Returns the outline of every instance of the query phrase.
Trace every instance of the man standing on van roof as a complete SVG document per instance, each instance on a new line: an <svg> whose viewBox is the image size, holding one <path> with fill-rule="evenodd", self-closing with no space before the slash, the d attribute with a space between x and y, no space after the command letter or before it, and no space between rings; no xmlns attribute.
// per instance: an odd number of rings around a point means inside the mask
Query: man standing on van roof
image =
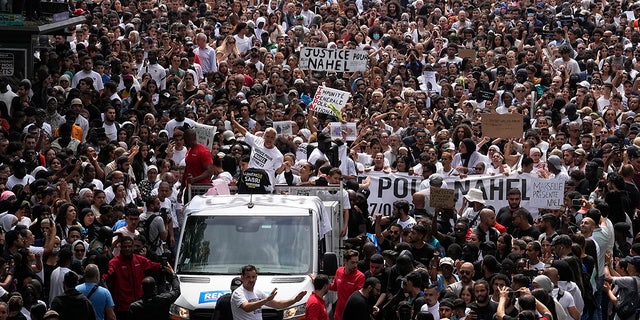
<svg viewBox="0 0 640 320"><path fill-rule="evenodd" d="M231 119L233 126L239 133L245 137L244 142L251 146L251 154L249 164L249 168L263 169L268 174L271 186L266 190L270 191L273 190L273 186L275 183L275 171L282 166L283 160L284 159L282 154L274 144L276 139L277 133L274 128L267 128L261 138L252 134L236 120L234 112L231 112Z"/></svg>
<svg viewBox="0 0 640 320"><path fill-rule="evenodd" d="M301 300L306 295L307 291L302 291L292 299L286 300L274 300L277 293L277 287L267 296L264 292L258 290L254 291L255 284L257 280L257 270L255 266L251 265L245 265L242 269L241 280L243 285L233 291L231 299L232 312L234 320L262 320L262 312L261 307L266 306L276 309L283 309L288 307Z"/></svg>

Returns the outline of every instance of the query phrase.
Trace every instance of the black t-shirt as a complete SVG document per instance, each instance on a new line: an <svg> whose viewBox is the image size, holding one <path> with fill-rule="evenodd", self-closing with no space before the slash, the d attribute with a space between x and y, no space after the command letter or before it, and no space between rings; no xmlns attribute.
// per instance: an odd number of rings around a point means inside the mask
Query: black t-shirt
<svg viewBox="0 0 640 320"><path fill-rule="evenodd" d="M496 221L502 225L509 230L513 227L512 222L513 216L509 206L505 206L507 207L500 208L496 215Z"/></svg>
<svg viewBox="0 0 640 320"><path fill-rule="evenodd" d="M429 262L433 257L436 251L434 247L430 245L425 243L421 248L416 248L413 244L410 249L415 261L419 262L425 266L429 265Z"/></svg>
<svg viewBox="0 0 640 320"><path fill-rule="evenodd" d="M226 293L218 299L214 310L214 314L217 313L219 314L219 320L233 320L233 317L231 307L231 293Z"/></svg>
<svg viewBox="0 0 640 320"><path fill-rule="evenodd" d="M353 293L348 300L346 304L345 308L343 312L342 319L356 320L360 319L365 320L370 320L370 317L372 309L368 303L367 298L362 295L359 290Z"/></svg>
<svg viewBox="0 0 640 320"><path fill-rule="evenodd" d="M538 239L540 232L536 227L530 226L528 229L524 230L520 230L519 228L515 228L512 233L513 237L516 238L521 238L526 236L530 236L534 239Z"/></svg>
<svg viewBox="0 0 640 320"><path fill-rule="evenodd" d="M238 182L238 194L264 194L268 193L265 187L270 185L269 177L265 170L253 168L249 168L243 172L242 172L240 180Z"/></svg>
<svg viewBox="0 0 640 320"><path fill-rule="evenodd" d="M494 301L489 301L489 304L485 306L478 306L477 309L477 320L492 320L497 310L497 303L493 302Z"/></svg>
<svg viewBox="0 0 640 320"><path fill-rule="evenodd" d="M363 273L365 274L365 278L374 277L381 281L381 293L386 293L389 279L389 271L386 267L381 273L375 276L371 275L371 271L367 270L367 271Z"/></svg>

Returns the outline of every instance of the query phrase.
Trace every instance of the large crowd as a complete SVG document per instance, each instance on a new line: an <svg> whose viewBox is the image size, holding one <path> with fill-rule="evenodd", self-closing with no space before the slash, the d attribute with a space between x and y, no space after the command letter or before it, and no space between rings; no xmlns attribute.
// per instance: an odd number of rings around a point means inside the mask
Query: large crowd
<svg viewBox="0 0 640 320"><path fill-rule="evenodd" d="M473 0L357 1L214 1L83 0L68 2L73 15L86 17L86 22L66 29L66 34L40 37L33 75L0 76L0 319L124 319L150 315L167 318L170 303L179 295L178 280L167 261L173 260L191 186L224 185L240 192L272 192L275 185L345 186L340 234L351 248L334 279L356 279L347 286L319 277L314 294L319 297L329 289L339 291L334 319L475 319L637 320L640 265L640 53L640 4L627 1L584 0L561 3L555 0L491 1ZM470 188L454 210L429 206L430 189L473 176L534 177L565 182L563 206L539 209L521 206L523 190L507 190L507 207L490 207L482 190ZM370 212L367 174L376 172L420 177L424 180L410 201L395 201L391 216ZM302 47L361 50L369 54L366 71L344 72L300 69L299 56ZM483 136L483 114L520 114L523 119L523 136L511 139ZM350 92L349 101L334 115L314 112L313 98L319 86ZM331 122L356 123L355 140L346 132L331 133ZM194 128L200 125L215 126L215 135L205 142ZM274 122L290 121L291 135L274 129ZM356 290L360 309L349 308L350 297ZM29 0L31 18L41 14L40 8ZM258 184L246 174L264 173ZM317 311L318 320L329 315Z"/></svg>

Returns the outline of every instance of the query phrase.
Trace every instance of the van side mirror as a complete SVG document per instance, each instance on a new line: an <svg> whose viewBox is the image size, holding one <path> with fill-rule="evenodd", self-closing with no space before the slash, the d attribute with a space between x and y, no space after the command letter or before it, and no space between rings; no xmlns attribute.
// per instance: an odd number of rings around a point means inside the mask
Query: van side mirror
<svg viewBox="0 0 640 320"><path fill-rule="evenodd" d="M320 273L329 276L334 276L337 270L338 266L338 259L336 254L332 252L326 252L323 256L323 267Z"/></svg>

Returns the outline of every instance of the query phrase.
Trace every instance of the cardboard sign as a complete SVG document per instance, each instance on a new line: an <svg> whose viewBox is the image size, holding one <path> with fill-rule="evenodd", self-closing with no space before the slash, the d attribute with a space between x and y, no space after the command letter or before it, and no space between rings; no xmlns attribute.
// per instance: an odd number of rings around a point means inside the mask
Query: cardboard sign
<svg viewBox="0 0 640 320"><path fill-rule="evenodd" d="M464 48L466 49L459 49L458 52L458 56L461 58L467 58L472 62L474 62L476 58L476 51L473 49L468 49Z"/></svg>
<svg viewBox="0 0 640 320"><path fill-rule="evenodd" d="M217 127L213 126L196 123L194 129L196 134L197 142L207 147L207 149L211 150L213 146L214 141L214 137L216 133Z"/></svg>
<svg viewBox="0 0 640 320"><path fill-rule="evenodd" d="M304 47L300 49L299 67L303 70L323 71L344 72L366 71L369 57L367 51L362 50L330 49L314 47Z"/></svg>
<svg viewBox="0 0 640 320"><path fill-rule="evenodd" d="M278 136L283 135L292 135L292 125L291 121L274 121L273 123L273 127L276 131Z"/></svg>
<svg viewBox="0 0 640 320"><path fill-rule="evenodd" d="M342 139L342 131L346 131L346 141L354 141L357 137L357 127L355 122L342 123L340 122L331 122L330 125L331 139Z"/></svg>
<svg viewBox="0 0 640 320"><path fill-rule="evenodd" d="M340 110L345 106L351 95L349 92L339 90L330 88L323 86L319 86L310 105L310 109L317 112L335 116L341 119L342 117Z"/></svg>
<svg viewBox="0 0 640 320"><path fill-rule="evenodd" d="M431 187L429 193L430 191L430 202L429 206L435 208L454 208L455 202L454 197L455 193L455 189L448 189L435 187Z"/></svg>
<svg viewBox="0 0 640 320"><path fill-rule="evenodd" d="M521 138L523 135L523 116L520 114L514 114L509 113L505 114L482 114L482 134L489 137L509 139L512 138Z"/></svg>

